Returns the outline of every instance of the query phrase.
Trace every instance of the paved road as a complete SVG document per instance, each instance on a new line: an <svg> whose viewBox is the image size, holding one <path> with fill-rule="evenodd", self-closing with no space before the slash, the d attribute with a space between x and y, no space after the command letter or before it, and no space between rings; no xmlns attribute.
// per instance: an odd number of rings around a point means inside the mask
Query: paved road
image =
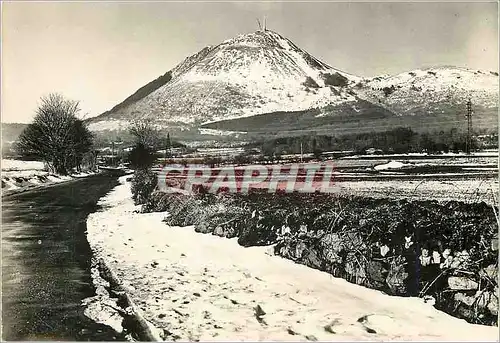
<svg viewBox="0 0 500 343"><path fill-rule="evenodd" d="M97 201L119 183L116 177L99 175L50 187L2 197L2 324L3 328L2 340L122 340L110 327L94 323L84 315L81 300L94 294L90 273L91 252L85 235L87 215L97 209Z"/></svg>

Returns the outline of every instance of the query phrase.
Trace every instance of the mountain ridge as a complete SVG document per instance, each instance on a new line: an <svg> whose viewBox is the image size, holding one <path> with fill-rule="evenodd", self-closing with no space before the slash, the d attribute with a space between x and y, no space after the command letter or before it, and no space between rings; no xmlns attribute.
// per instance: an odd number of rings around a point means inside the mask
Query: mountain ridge
<svg viewBox="0 0 500 343"><path fill-rule="evenodd" d="M338 115L339 109L359 108L369 116L369 109L378 111L380 106L386 110L386 119L391 116L441 116L447 121L470 97L478 110L478 115L485 117L488 125L496 120L498 105L498 73L474 70L462 67L439 66L422 68L391 75L382 75L369 78L356 76L333 67L300 48L290 40L273 31L266 30L236 36L217 45L208 46L189 56L165 74L142 87L118 105L96 117L89 119L90 128L95 131L110 130L124 130L132 120L144 119L153 121L157 126L180 132L192 132L201 127L208 128L214 123L228 121L274 113L289 113L319 109L318 118ZM309 119L308 124L316 125Z"/></svg>

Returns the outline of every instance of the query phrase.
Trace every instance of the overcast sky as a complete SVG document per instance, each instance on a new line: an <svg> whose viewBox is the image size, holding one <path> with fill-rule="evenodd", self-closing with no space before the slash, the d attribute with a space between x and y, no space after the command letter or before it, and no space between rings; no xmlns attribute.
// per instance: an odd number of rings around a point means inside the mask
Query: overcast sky
<svg viewBox="0 0 500 343"><path fill-rule="evenodd" d="M267 17L267 27L282 34L316 57L339 69L362 76L401 72L417 68L439 65L454 65L479 69L498 71L498 8L496 2L386 3L332 2L218 3L214 2L196 3L98 3L94 2L64 3L48 2L28 3L3 1L2 13L2 122L29 122L32 118L40 96L53 92L59 92L70 98L81 101L82 115L95 116L114 106L143 85L168 71L185 58L208 45L214 45L239 34L255 31L257 27L256 18Z"/></svg>

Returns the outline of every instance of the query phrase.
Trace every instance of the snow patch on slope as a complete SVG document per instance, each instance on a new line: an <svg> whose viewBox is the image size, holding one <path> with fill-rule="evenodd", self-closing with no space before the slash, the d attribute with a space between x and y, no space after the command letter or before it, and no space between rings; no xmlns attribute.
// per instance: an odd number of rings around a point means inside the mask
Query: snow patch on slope
<svg viewBox="0 0 500 343"><path fill-rule="evenodd" d="M226 131L214 129L200 128L199 127L198 131L200 134L205 135L224 136L233 136L237 137L241 135L247 134L247 132L239 131Z"/></svg>

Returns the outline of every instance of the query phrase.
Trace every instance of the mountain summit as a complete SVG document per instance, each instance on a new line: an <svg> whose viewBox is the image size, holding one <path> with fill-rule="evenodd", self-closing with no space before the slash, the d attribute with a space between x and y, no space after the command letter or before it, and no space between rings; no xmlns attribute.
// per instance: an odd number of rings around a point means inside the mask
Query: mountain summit
<svg viewBox="0 0 500 343"><path fill-rule="evenodd" d="M112 129L129 123L132 118L152 119L160 126L189 126L208 122L238 118L278 111L295 111L338 104L356 99L346 91L346 86L357 82L359 78L331 67L298 47L288 39L275 32L267 30L238 36L215 46L210 46L189 57L165 75L142 88L135 94L113 109L92 120L91 128L95 130Z"/></svg>

